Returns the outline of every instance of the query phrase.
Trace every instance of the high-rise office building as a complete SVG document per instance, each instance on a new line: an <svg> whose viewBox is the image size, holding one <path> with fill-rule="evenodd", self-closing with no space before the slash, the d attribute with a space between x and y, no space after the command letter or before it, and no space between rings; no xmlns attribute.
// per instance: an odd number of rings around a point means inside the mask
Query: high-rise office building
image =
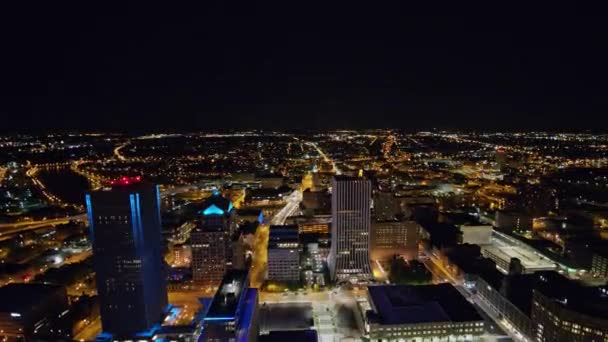
<svg viewBox="0 0 608 342"><path fill-rule="evenodd" d="M167 305L166 273L161 252L160 192L157 186L140 182L139 177L124 177L113 183L112 188L92 192L86 195L86 200L91 238L93 245L94 266L100 303L100 312L104 335L119 338L136 336L153 328L160 320Z"/></svg>
<svg viewBox="0 0 608 342"><path fill-rule="evenodd" d="M359 177L335 176L332 180L332 243L329 263L332 279L340 281L345 280L355 281L372 279L369 261L370 228L371 222L370 208L372 183L367 179Z"/></svg>
<svg viewBox="0 0 608 342"><path fill-rule="evenodd" d="M205 200L201 214L201 220L191 233L192 260L193 280L199 284L215 286L220 283L226 271L232 263L232 250L231 237L235 229L235 213L232 202L219 194L216 190L214 194Z"/></svg>
<svg viewBox="0 0 608 342"><path fill-rule="evenodd" d="M267 279L273 281L296 282L300 281L300 250L299 231L297 225L274 225L270 227L268 247L268 275Z"/></svg>

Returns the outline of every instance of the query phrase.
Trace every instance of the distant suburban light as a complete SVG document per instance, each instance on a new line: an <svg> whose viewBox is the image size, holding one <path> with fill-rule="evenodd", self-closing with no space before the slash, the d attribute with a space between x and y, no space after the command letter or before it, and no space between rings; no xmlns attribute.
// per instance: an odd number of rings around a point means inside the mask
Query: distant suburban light
<svg viewBox="0 0 608 342"><path fill-rule="evenodd" d="M11 318L12 317L16 317L15 318L21 317L21 314L19 313L10 313Z"/></svg>

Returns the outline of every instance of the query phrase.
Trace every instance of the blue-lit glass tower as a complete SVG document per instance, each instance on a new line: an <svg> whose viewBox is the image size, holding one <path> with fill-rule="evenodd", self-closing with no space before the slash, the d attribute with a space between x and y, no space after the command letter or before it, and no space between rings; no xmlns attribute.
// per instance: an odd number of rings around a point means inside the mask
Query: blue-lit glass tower
<svg viewBox="0 0 608 342"><path fill-rule="evenodd" d="M111 189L96 191L86 195L90 232L93 245L94 265L100 302L100 310L103 332L116 337L133 337L150 330L160 322L168 301L164 263L162 259L161 244L160 196L158 186L123 178L121 182L114 182Z"/></svg>

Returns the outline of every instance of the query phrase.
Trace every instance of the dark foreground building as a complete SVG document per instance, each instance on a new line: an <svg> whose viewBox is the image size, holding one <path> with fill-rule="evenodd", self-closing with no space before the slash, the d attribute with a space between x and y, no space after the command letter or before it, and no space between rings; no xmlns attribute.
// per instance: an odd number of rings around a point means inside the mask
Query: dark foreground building
<svg viewBox="0 0 608 342"><path fill-rule="evenodd" d="M127 339L138 336L144 336L160 322L168 303L165 271L161 251L160 195L158 186L139 182L138 178L123 178L114 183L111 189L96 191L86 195L90 232L93 245L94 266L100 303L100 311L104 336L116 339Z"/></svg>
<svg viewBox="0 0 608 342"><path fill-rule="evenodd" d="M71 334L71 322L67 319L68 305L66 290L61 286L42 284L10 284L0 288L0 341L69 341Z"/></svg>
<svg viewBox="0 0 608 342"><path fill-rule="evenodd" d="M200 341L213 342L256 342L258 334L258 293L256 288L249 288L249 275L248 271L240 270L230 270L225 275L203 319L204 326Z"/></svg>

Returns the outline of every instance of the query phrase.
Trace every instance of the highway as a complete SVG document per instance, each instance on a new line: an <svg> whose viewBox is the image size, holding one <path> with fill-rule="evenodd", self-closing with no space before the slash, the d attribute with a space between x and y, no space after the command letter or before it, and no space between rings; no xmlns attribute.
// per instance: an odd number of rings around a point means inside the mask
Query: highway
<svg viewBox="0 0 608 342"><path fill-rule="evenodd" d="M299 209L299 205L302 200L302 193L298 190L294 190L286 199L285 197L286 204L271 220L269 225L281 225L285 223L286 219L290 216L294 215Z"/></svg>
<svg viewBox="0 0 608 342"><path fill-rule="evenodd" d="M130 144L131 142L129 139L128 141L118 146L113 150L113 154L115 155L118 160L122 161L126 161L128 159L120 153L120 150Z"/></svg>
<svg viewBox="0 0 608 342"><path fill-rule="evenodd" d="M93 321L85 323L86 326L76 334L73 338L74 341L94 341L101 331L101 317L98 315Z"/></svg>

